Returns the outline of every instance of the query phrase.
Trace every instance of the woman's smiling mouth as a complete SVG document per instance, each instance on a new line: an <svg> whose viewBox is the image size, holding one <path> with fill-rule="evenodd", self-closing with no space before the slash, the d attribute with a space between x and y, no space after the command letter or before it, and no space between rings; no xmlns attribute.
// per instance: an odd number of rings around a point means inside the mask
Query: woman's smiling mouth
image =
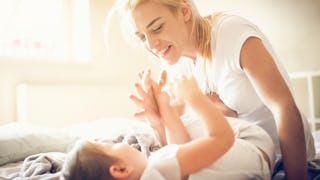
<svg viewBox="0 0 320 180"><path fill-rule="evenodd" d="M157 53L159 56L159 57L163 58L167 55L171 48L171 45L168 46L164 49L160 51Z"/></svg>

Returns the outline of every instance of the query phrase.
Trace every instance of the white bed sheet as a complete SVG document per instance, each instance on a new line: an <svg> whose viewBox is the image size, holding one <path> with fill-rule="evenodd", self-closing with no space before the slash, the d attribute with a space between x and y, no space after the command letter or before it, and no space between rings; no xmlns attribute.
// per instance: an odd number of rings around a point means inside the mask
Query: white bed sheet
<svg viewBox="0 0 320 180"><path fill-rule="evenodd" d="M82 138L92 139L93 138L113 138L121 134L126 133L131 133L135 132L144 133L148 133L155 136L154 132L149 126L142 122L136 121L130 119L114 118L107 119L101 119L96 121L74 125L63 129L63 132L68 132L69 135L73 135ZM0 166L0 180L19 179L23 160L22 158L20 161L14 162L10 162L4 165ZM317 156L316 154L316 159L320 159L320 130L313 133Z"/></svg>

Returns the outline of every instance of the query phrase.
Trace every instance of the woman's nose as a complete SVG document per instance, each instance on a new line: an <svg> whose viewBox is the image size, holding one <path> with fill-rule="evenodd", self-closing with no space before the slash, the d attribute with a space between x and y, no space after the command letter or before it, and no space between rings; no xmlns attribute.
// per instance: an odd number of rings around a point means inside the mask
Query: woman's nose
<svg viewBox="0 0 320 180"><path fill-rule="evenodd" d="M146 37L146 45L149 50L155 53L156 53L157 49L157 48L159 45L160 44L158 39L154 38L149 36L150 37Z"/></svg>

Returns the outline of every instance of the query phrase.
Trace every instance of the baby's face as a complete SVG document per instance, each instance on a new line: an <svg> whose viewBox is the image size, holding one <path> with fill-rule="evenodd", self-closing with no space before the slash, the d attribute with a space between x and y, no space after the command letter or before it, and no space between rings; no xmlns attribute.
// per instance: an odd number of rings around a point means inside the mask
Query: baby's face
<svg viewBox="0 0 320 180"><path fill-rule="evenodd" d="M118 143L116 144L110 144L102 145L103 151L107 154L112 156L120 160L121 161L134 166L137 167L146 164L147 160L147 159L146 155L135 148L127 144L123 143Z"/></svg>

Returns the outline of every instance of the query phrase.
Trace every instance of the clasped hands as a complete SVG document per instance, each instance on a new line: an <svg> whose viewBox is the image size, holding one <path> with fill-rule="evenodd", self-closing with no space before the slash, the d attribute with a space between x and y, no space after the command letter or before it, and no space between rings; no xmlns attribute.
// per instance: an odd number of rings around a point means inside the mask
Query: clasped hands
<svg viewBox="0 0 320 180"><path fill-rule="evenodd" d="M159 82L154 81L151 77L151 70L146 70L138 73L139 82L135 83L135 88L137 92L137 95L130 95L130 97L137 106L142 109L133 115L137 118L141 118L145 117L152 126L162 126L161 117L161 107L170 106L173 108L178 107L185 104L193 95L197 93L201 93L194 78L190 77L181 76L181 78L175 80L171 83L167 83L167 75L166 70L162 72L158 81ZM207 96L214 102L218 109L220 109L225 115L231 117L237 117L238 116L237 112L233 110L226 106L216 93L214 93Z"/></svg>
<svg viewBox="0 0 320 180"><path fill-rule="evenodd" d="M166 107L171 106L178 102L178 103L183 104L187 101L196 93L201 93L194 78L192 77L188 78L184 76L176 80L172 83L167 83L167 74L165 70L161 74L158 82L154 81L151 77L151 70L146 70L148 71L143 71L138 74L139 80L135 85L135 88L137 92L137 95L130 95L130 97L137 106L142 109L133 115L138 118L145 117L153 126L161 125L161 111L162 107Z"/></svg>

